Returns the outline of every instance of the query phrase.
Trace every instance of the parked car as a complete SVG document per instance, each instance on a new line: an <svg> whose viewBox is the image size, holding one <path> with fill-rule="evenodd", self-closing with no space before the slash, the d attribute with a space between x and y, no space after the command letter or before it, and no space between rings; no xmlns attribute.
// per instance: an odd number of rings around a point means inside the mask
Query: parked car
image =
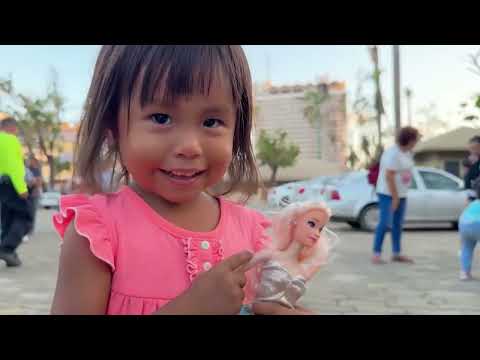
<svg viewBox="0 0 480 360"><path fill-rule="evenodd" d="M458 219L467 203L468 191L464 189L463 181L457 177L445 171L433 168L414 167L412 182L408 192L407 209L405 216L405 223L431 223L450 222L454 227L458 226ZM379 217L378 202L375 190L368 182L366 172L362 171L352 175L347 181L340 182L324 190L323 198L332 210L333 215L332 220L346 222L353 227L371 231L375 230Z"/></svg>
<svg viewBox="0 0 480 360"><path fill-rule="evenodd" d="M301 181L299 182L293 182L284 184L273 188L268 192L267 199L268 205L271 207L284 207L290 203L298 201L298 195L301 195L303 186L306 181Z"/></svg>
<svg viewBox="0 0 480 360"><path fill-rule="evenodd" d="M43 208L48 209L52 208L57 209L59 208L59 203L61 195L61 193L59 192L52 191L49 191L42 193L39 201L39 205Z"/></svg>
<svg viewBox="0 0 480 360"><path fill-rule="evenodd" d="M368 183L366 170L347 172L339 176L320 177L307 181L286 184L271 190L269 197L269 206L283 206L287 203L310 200L324 200L332 210L333 215L332 220L346 223L355 228L372 231L376 228L379 216L377 195L373 186ZM445 171L433 168L414 167L412 181L408 194L408 203L405 218L406 223L431 223L450 222L455 228L458 224L458 219L467 203L468 191L464 189L463 181L457 177Z"/></svg>
<svg viewBox="0 0 480 360"><path fill-rule="evenodd" d="M340 183L346 183L354 179L358 172L348 172L343 174L334 176L322 176L316 177L310 180L287 183L271 189L268 194L267 200L270 207L282 207L290 203L301 201L306 201L310 199L314 199L333 196L335 199L335 193L331 193L331 190L334 185Z"/></svg>

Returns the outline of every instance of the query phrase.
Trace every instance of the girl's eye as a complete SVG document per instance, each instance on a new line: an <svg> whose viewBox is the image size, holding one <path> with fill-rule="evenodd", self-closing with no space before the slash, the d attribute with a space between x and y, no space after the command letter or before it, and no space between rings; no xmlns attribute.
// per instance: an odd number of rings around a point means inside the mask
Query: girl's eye
<svg viewBox="0 0 480 360"><path fill-rule="evenodd" d="M315 228L315 224L316 225L314 221L310 220L311 221L307 221L308 226L312 228Z"/></svg>
<svg viewBox="0 0 480 360"><path fill-rule="evenodd" d="M215 128L223 124L223 122L222 120L210 118L211 119L207 119L203 122L203 126L207 127L208 128Z"/></svg>
<svg viewBox="0 0 480 360"><path fill-rule="evenodd" d="M169 125L171 122L172 121L170 116L166 114L154 114L150 116L153 122L159 125Z"/></svg>

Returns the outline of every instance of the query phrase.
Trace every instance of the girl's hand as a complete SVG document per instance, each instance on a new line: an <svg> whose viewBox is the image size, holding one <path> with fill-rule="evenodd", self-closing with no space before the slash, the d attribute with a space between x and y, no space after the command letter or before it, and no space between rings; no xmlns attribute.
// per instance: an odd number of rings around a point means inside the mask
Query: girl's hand
<svg viewBox="0 0 480 360"><path fill-rule="evenodd" d="M254 255L250 261L247 266L247 270L248 270L256 266L264 263L272 259L273 257L273 253L274 252L269 249L265 249L258 252Z"/></svg>
<svg viewBox="0 0 480 360"><path fill-rule="evenodd" d="M245 272L249 269L248 264L252 257L251 252L242 252L228 258L204 273L199 274L187 291L161 309L157 314L192 314L205 315L216 314L220 315L225 314L236 314L240 311L244 298L244 287L246 283L246 279Z"/></svg>

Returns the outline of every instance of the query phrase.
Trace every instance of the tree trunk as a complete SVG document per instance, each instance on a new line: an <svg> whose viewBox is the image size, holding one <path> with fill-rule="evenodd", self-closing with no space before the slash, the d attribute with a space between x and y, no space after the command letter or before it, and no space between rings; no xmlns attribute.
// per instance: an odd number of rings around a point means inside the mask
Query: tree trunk
<svg viewBox="0 0 480 360"><path fill-rule="evenodd" d="M49 182L49 189L52 190L54 189L55 177L55 165L53 156L49 155L48 154L47 158L50 171Z"/></svg>
<svg viewBox="0 0 480 360"><path fill-rule="evenodd" d="M382 137L381 120L381 115L377 108L376 123L377 121L378 142L378 147L381 147L382 145Z"/></svg>
<svg viewBox="0 0 480 360"><path fill-rule="evenodd" d="M274 186L275 182L278 169L278 167L275 167L271 168L272 172L269 182L270 184L270 186Z"/></svg>
<svg viewBox="0 0 480 360"><path fill-rule="evenodd" d="M30 157L34 156L34 153L32 145L30 143L26 143L26 144L28 151L28 156Z"/></svg>

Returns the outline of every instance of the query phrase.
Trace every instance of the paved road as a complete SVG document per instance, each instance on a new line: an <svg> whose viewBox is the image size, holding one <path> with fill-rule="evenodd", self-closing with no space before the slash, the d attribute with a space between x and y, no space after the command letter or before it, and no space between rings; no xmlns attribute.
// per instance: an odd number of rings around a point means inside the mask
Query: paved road
<svg viewBox="0 0 480 360"><path fill-rule="evenodd" d="M336 255L332 262L311 281L308 292L303 300L303 304L322 314L480 314L480 281L462 282L458 281L458 241L456 231L427 229L405 231L404 246L406 252L417 260L416 265L390 264L378 266L370 264L371 235L352 230L346 225L334 224L332 229L340 235L341 241L336 250ZM7 268L0 261L0 314L48 314L55 285L59 250L57 235L51 230L50 217L52 212L41 210L39 214L39 222L35 238L20 248L20 253L25 265L19 268ZM480 278L480 253L477 248L476 259L476 269ZM385 249L390 255L390 241L388 237Z"/></svg>

